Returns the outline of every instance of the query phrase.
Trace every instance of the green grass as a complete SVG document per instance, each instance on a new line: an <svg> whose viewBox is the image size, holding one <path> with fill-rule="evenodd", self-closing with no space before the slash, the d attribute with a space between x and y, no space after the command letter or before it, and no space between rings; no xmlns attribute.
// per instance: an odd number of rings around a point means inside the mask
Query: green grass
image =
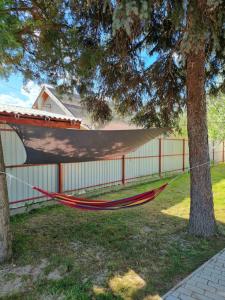
<svg viewBox="0 0 225 300"><path fill-rule="evenodd" d="M216 218L221 232L218 236L208 239L189 236L187 230L189 207L189 176L184 174L153 202L138 208L113 212L83 212L60 206L55 206L36 210L29 213L12 217L13 245L13 263L23 266L29 264L38 265L41 259L46 258L50 263L44 271L45 275L57 268L63 275L62 279L54 281L41 278L25 291L4 299L43 299L50 295L54 299L74 299L79 300L94 299L98 300L127 299L143 300L157 299L157 295L162 295L175 284L220 250L225 247L225 239L223 235L225 231L225 165L220 165L212 168L213 186ZM114 192L99 196L99 198L114 199L139 193L160 185L165 179L157 182L140 184L123 188Z"/></svg>

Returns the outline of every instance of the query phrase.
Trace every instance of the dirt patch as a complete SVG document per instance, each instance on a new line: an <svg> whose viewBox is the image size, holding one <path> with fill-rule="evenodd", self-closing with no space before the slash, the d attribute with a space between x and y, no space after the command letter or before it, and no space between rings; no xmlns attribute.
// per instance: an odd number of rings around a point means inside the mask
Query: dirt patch
<svg viewBox="0 0 225 300"><path fill-rule="evenodd" d="M22 278L19 277L14 279L6 281L2 280L0 280L0 297L5 296L7 295L16 293L22 290L23 290L23 283Z"/></svg>
<svg viewBox="0 0 225 300"><path fill-rule="evenodd" d="M154 232L154 229L148 226L144 226L141 230L141 233L148 234L146 233Z"/></svg>
<svg viewBox="0 0 225 300"><path fill-rule="evenodd" d="M62 278L63 277L60 273L58 269L55 269L55 270L49 273L47 277L48 280L58 280Z"/></svg>
<svg viewBox="0 0 225 300"><path fill-rule="evenodd" d="M62 295L50 294L44 294L40 296L40 300L64 300L65 298L66 297Z"/></svg>
<svg viewBox="0 0 225 300"><path fill-rule="evenodd" d="M168 236L168 242L170 245L174 243L178 243L180 248L186 250L184 249L188 249L192 248L191 242L187 240L183 234L172 234Z"/></svg>
<svg viewBox="0 0 225 300"><path fill-rule="evenodd" d="M83 244L79 241L75 241L77 242L71 242L71 244L70 244L73 251L77 251L82 248L83 248Z"/></svg>
<svg viewBox="0 0 225 300"><path fill-rule="evenodd" d="M105 284L105 282L108 276L108 270L102 270L101 272L97 273L96 274L93 280L93 283L97 285L101 285Z"/></svg>
<svg viewBox="0 0 225 300"><path fill-rule="evenodd" d="M46 276L45 271L46 267L48 267L49 263L47 259L42 259L39 264L34 266L30 265L22 266L8 265L0 269L0 297L8 295L11 295L16 293L25 291L32 287L32 286L37 280L45 278L48 280L58 280L62 278L60 271L57 268ZM44 298L47 299L49 298Z"/></svg>

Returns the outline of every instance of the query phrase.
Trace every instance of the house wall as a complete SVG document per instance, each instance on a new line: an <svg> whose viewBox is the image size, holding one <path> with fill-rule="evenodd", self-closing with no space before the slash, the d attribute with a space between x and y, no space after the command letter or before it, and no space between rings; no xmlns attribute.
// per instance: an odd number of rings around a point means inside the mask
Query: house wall
<svg viewBox="0 0 225 300"><path fill-rule="evenodd" d="M58 164L32 165L23 165L26 158L26 154L22 142L14 131L8 125L1 125L0 129L3 147L4 158L7 172L12 175L18 177L20 181L7 177L10 206L11 210L31 204L49 200L22 182L27 182L34 186L38 186L49 191L56 192L60 191L65 192L78 191L82 192L90 189L94 189L121 184L124 182L130 182L144 178L164 176L173 173L182 172L189 166L187 141L182 139L156 139L149 142L133 152L125 156L125 159L115 159L103 161L98 161L78 163ZM210 156L212 161L219 162L224 161L225 147L225 143L214 143L210 142Z"/></svg>
<svg viewBox="0 0 225 300"><path fill-rule="evenodd" d="M57 103L49 97L45 100L41 97L43 96L39 96L37 100L37 107L35 108L42 110L54 113L65 115L67 115L63 109L61 109Z"/></svg>

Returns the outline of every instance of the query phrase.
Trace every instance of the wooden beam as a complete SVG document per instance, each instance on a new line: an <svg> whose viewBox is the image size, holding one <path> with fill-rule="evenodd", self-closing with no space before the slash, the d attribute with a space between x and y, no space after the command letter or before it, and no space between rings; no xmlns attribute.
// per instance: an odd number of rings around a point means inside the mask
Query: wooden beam
<svg viewBox="0 0 225 300"><path fill-rule="evenodd" d="M0 123L5 123L9 124L11 123L18 124L22 124L36 126L44 127L57 128L67 128L80 129L80 122L78 121L62 120L50 118L48 120L43 117L29 116L25 116L19 115L17 118L14 114L10 113L0 113Z"/></svg>

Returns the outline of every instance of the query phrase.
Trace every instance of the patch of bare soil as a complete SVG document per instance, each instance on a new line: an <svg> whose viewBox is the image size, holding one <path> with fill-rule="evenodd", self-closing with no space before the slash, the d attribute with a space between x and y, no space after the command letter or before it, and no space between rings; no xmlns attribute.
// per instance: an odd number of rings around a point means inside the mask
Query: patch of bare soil
<svg viewBox="0 0 225 300"><path fill-rule="evenodd" d="M70 246L78 260L80 265L82 265L82 269L85 270L85 274L87 275L82 278L83 283L89 280L90 280L95 284L104 284L105 281L108 276L108 270L106 267L107 258L108 258L107 252L105 248L94 244L88 245L88 246L79 241L71 242Z"/></svg>
<svg viewBox="0 0 225 300"><path fill-rule="evenodd" d="M58 269L57 269L46 275L45 273L45 269L49 264L47 259L42 259L39 264L34 266L30 265L22 266L17 266L12 264L3 266L0 270L0 297L8 295L12 295L16 293L25 291L31 289L34 283L38 280L44 278L48 280L57 280L63 277ZM47 299L49 298L44 298Z"/></svg>

